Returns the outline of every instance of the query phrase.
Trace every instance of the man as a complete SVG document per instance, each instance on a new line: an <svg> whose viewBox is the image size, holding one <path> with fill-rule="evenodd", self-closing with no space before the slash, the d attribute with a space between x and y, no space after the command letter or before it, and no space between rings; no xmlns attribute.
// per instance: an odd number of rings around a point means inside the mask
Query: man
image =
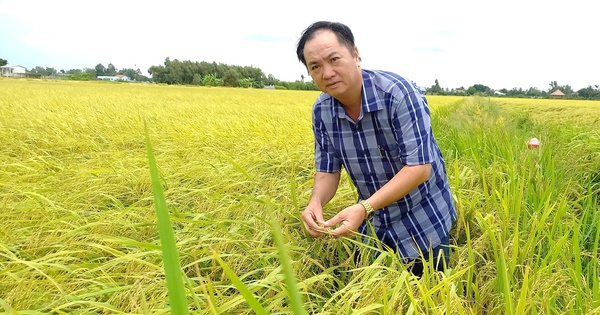
<svg viewBox="0 0 600 315"><path fill-rule="evenodd" d="M371 222L380 241L396 251L408 262L413 262L413 274L422 273L422 263L419 257L436 257L443 252L443 259L436 260L436 269L441 270L448 262L450 229L456 218L456 212L446 174L444 160L433 135L430 123L430 113L426 99L409 81L391 72L362 70L360 64L361 59L351 31L345 24L322 21L310 25L302 34L297 47L297 57L306 67L313 80L322 92L313 106L313 130L315 138L315 156L316 174L311 198L301 217L308 232L313 238L328 234L339 236L349 235L356 231L367 235L367 221ZM358 191L360 201L344 209L327 221L323 218L323 206L333 198L337 190L342 165L346 170Z"/></svg>

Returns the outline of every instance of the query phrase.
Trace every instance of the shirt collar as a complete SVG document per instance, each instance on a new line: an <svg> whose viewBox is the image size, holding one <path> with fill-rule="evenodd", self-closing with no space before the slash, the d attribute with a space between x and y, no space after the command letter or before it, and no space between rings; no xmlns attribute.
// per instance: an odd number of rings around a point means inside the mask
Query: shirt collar
<svg viewBox="0 0 600 315"><path fill-rule="evenodd" d="M383 109L383 104L377 100L377 89L372 80L372 72L362 69L362 73L363 81L361 94L362 96L362 100L361 119L363 113L378 111ZM341 104L338 100L332 97L332 103L334 112L333 114L339 118L346 117L346 113Z"/></svg>

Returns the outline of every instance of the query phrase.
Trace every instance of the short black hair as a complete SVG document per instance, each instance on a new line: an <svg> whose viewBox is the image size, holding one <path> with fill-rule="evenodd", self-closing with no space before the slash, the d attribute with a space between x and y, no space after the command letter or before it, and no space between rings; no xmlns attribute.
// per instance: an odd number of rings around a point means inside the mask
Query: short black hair
<svg viewBox="0 0 600 315"><path fill-rule="evenodd" d="M297 56L300 62L307 66L303 50L307 41L311 40L315 35L317 31L326 29L334 32L338 40L342 45L346 46L353 55L355 46L354 37L349 27L343 24L338 22L324 21L319 21L312 24L302 32L302 35L298 42L297 47Z"/></svg>

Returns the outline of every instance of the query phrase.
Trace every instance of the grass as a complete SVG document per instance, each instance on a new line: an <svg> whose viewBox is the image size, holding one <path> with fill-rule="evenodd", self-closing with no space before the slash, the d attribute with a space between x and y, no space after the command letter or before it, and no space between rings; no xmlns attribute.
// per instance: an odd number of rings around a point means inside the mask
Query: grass
<svg viewBox="0 0 600 315"><path fill-rule="evenodd" d="M568 103L570 107L592 108L582 118L580 110L564 110L561 116L543 114L553 104L539 101L428 96L432 109L434 131L444 155L459 215L453 234L452 269L443 274L427 271L422 279L413 278L395 255L386 252L373 261L353 259L357 247L365 259L372 249L353 239L307 239L300 226L299 215L311 194L313 167L310 109L317 92L278 91L65 82L2 79L0 83L0 202L4 210L0 214L0 310L12 314L169 314L174 303L170 302L160 234L144 133L145 119L151 143L179 262L187 309L190 313L223 314L277 313L344 314L600 314L599 249L600 136L594 102ZM339 192L325 210L329 216L356 198L345 174ZM525 142L535 136L542 142L538 150L527 150Z"/></svg>

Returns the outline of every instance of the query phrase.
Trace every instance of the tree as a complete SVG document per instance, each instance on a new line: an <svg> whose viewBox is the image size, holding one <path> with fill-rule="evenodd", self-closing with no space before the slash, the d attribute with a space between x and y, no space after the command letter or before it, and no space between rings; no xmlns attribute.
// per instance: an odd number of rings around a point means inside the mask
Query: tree
<svg viewBox="0 0 600 315"><path fill-rule="evenodd" d="M203 84L206 86L218 86L222 84L222 80L219 79L216 75L217 74L207 74L203 79Z"/></svg>
<svg viewBox="0 0 600 315"><path fill-rule="evenodd" d="M526 96L530 97L539 98L543 97L544 94L543 91L542 91L535 87L530 87L525 93Z"/></svg>
<svg viewBox="0 0 600 315"><path fill-rule="evenodd" d="M278 81L274 76L273 74L268 74L268 75L265 82L266 85L276 85L276 81Z"/></svg>
<svg viewBox="0 0 600 315"><path fill-rule="evenodd" d="M304 82L305 77L302 73L301 76L301 81Z"/></svg>
<svg viewBox="0 0 600 315"><path fill-rule="evenodd" d="M574 92L571 86L569 85L559 85L558 86L557 81L551 81L549 85L550 85L550 89L549 89L548 93L551 93L557 90L561 90L564 94L568 96L574 93Z"/></svg>
<svg viewBox="0 0 600 315"><path fill-rule="evenodd" d="M587 87L579 90L577 92L580 97L584 99L600 99L600 89L598 85L594 86L597 88L593 88L591 85Z"/></svg>
<svg viewBox="0 0 600 315"><path fill-rule="evenodd" d="M196 73L193 77L192 84L197 85L202 85L202 78L200 74Z"/></svg>
<svg viewBox="0 0 600 315"><path fill-rule="evenodd" d="M106 67L105 67L100 63L95 66L96 74L98 76L102 76L106 74Z"/></svg>
<svg viewBox="0 0 600 315"><path fill-rule="evenodd" d="M574 91L570 85L562 85L564 86L559 86L559 89L561 89L561 91L567 95L570 95L574 93Z"/></svg>
<svg viewBox="0 0 600 315"><path fill-rule="evenodd" d="M5 59L0 58L0 66L4 66L8 64L8 61Z"/></svg>
<svg viewBox="0 0 600 315"><path fill-rule="evenodd" d="M95 69L84 68L83 71L80 69L74 69L69 71L70 74L69 79L73 80L82 81L87 81L96 79L95 73Z"/></svg>
<svg viewBox="0 0 600 315"><path fill-rule="evenodd" d="M97 78L96 75L96 70L92 68L85 68L84 67L83 72L87 74L90 80L93 79L95 80Z"/></svg>
<svg viewBox="0 0 600 315"><path fill-rule="evenodd" d="M223 80L225 86L235 87L238 86L238 81L242 78L240 74L237 70L233 69L229 69L224 73Z"/></svg>
<svg viewBox="0 0 600 315"><path fill-rule="evenodd" d="M148 70L148 72L152 77L153 82L160 83L165 83L166 77L166 70L165 66L161 65L157 65L159 66L151 66Z"/></svg>
<svg viewBox="0 0 600 315"><path fill-rule="evenodd" d="M56 75L57 71L56 69L50 67L46 67L46 68L39 66L35 66L37 67L32 68L28 71L29 73L38 74L42 76L48 77Z"/></svg>
<svg viewBox="0 0 600 315"><path fill-rule="evenodd" d="M111 75L112 76L117 74L117 71L115 67L112 63L109 63L105 71L106 76L107 75Z"/></svg>
<svg viewBox="0 0 600 315"><path fill-rule="evenodd" d="M491 95L493 92L491 88L487 86L480 84L476 84L468 88L467 93L470 95L478 94L483 95Z"/></svg>
<svg viewBox="0 0 600 315"><path fill-rule="evenodd" d="M142 75L141 71L139 68L135 69L129 68L123 68L117 72L117 74L121 74L126 76L130 79L136 81L149 81L149 80L146 76Z"/></svg>
<svg viewBox="0 0 600 315"><path fill-rule="evenodd" d="M438 79L435 79L435 83L427 92L434 94L440 94L444 91L443 90L440 85Z"/></svg>
<svg viewBox="0 0 600 315"><path fill-rule="evenodd" d="M28 71L30 72L28 73L41 74L44 72L44 68L40 66L37 66L32 68Z"/></svg>
<svg viewBox="0 0 600 315"><path fill-rule="evenodd" d="M238 86L245 88L247 88L252 87L254 82L253 81L251 78L243 78L238 81Z"/></svg>

